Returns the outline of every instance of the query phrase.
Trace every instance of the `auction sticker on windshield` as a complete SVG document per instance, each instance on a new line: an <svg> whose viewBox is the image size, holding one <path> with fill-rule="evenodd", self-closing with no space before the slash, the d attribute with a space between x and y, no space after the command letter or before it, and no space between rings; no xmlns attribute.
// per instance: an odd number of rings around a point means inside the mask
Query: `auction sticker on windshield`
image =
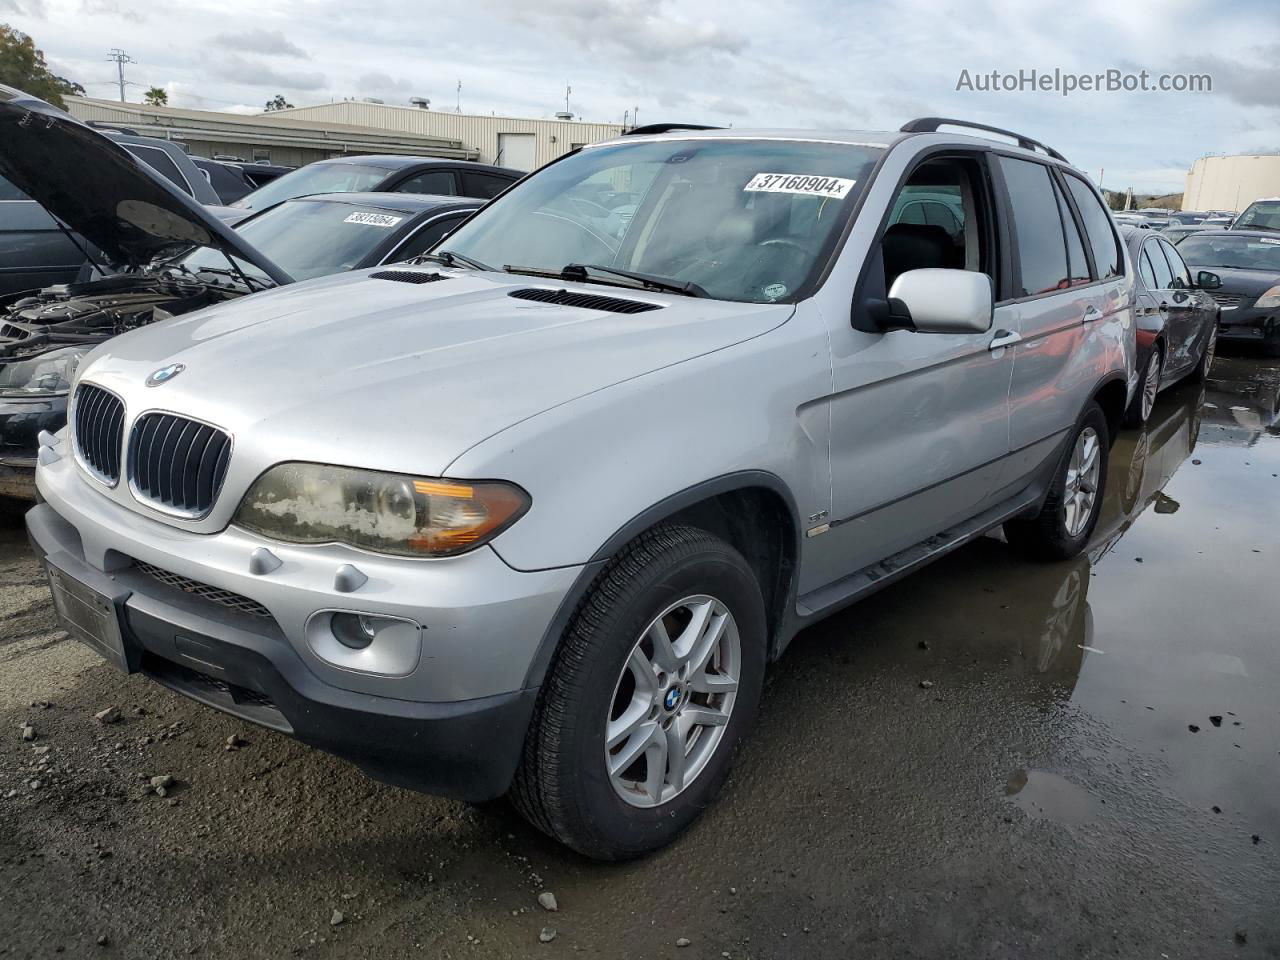
<svg viewBox="0 0 1280 960"><path fill-rule="evenodd" d="M774 173L757 173L743 188L745 192L763 192L796 194L844 199L855 184L856 180L836 177Z"/></svg>
<svg viewBox="0 0 1280 960"><path fill-rule="evenodd" d="M362 212L351 213L343 222L390 228L402 221L402 217L385 214Z"/></svg>

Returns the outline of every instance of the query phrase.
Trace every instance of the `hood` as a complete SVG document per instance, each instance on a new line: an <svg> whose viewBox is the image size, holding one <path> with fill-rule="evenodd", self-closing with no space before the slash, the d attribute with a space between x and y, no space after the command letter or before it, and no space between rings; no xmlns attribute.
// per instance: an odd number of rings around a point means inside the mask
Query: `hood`
<svg viewBox="0 0 1280 960"><path fill-rule="evenodd" d="M137 268L164 254L193 244L218 248L258 267L279 284L292 279L222 222L108 138L51 105L11 87L0 85L0 173L64 224L100 249L115 265Z"/></svg>
<svg viewBox="0 0 1280 960"><path fill-rule="evenodd" d="M1192 271L1206 270L1217 274L1222 280L1221 288L1210 293L1226 293L1250 297L1258 297L1272 287L1280 284L1280 274L1272 270L1252 270L1233 268L1218 268L1210 266L1189 266Z"/></svg>
<svg viewBox="0 0 1280 960"><path fill-rule="evenodd" d="M412 273L444 278L420 284L381 279L364 271L310 281L221 304L107 341L81 365L80 377L116 391L131 411L159 408L211 422L231 432L236 444L226 489L244 488L266 467L284 460L309 460L423 475L439 475L470 446L543 411L610 386L758 336L786 322L795 308L788 305L734 303L588 285L421 267ZM509 294L525 289L558 290L655 304L660 308L632 314L532 302ZM170 363L183 363L182 373L154 389L143 386L149 374Z"/></svg>

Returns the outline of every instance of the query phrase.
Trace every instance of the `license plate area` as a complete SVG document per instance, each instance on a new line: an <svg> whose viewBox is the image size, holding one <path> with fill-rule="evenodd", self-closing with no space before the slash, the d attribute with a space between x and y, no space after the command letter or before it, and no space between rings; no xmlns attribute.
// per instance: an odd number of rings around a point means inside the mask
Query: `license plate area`
<svg viewBox="0 0 1280 960"><path fill-rule="evenodd" d="M111 594L105 593L70 573L51 557L45 562L56 614L62 626L74 638L84 643L123 672L133 672L122 631L122 609L130 591L115 589Z"/></svg>

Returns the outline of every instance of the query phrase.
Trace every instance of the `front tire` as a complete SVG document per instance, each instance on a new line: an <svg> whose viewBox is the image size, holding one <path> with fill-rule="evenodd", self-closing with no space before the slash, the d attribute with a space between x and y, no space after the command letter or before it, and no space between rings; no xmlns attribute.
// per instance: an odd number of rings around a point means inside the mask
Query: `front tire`
<svg viewBox="0 0 1280 960"><path fill-rule="evenodd" d="M1004 524L1005 535L1010 545L1025 555L1040 560L1065 560L1078 555L1087 544L1099 517L1104 496L1110 444L1106 417L1096 402L1090 402L1078 421L1057 467L1052 485L1039 513L1033 517L1010 520Z"/></svg>
<svg viewBox="0 0 1280 960"><path fill-rule="evenodd" d="M704 530L665 524L641 535L612 560L592 586L567 629L543 683L511 794L514 805L536 827L582 854L606 861L638 857L670 842L711 803L727 775L732 753L757 712L766 658L766 614L760 589L751 567L733 547Z"/></svg>
<svg viewBox="0 0 1280 960"><path fill-rule="evenodd" d="M1193 382L1202 383L1207 382L1214 358L1216 354L1217 330L1217 323L1215 319L1199 362L1189 378Z"/></svg>
<svg viewBox="0 0 1280 960"><path fill-rule="evenodd" d="M1139 386L1125 414L1124 422L1127 427L1139 427L1145 424L1149 419L1160 388L1162 357L1161 348L1157 345L1152 349L1139 381Z"/></svg>

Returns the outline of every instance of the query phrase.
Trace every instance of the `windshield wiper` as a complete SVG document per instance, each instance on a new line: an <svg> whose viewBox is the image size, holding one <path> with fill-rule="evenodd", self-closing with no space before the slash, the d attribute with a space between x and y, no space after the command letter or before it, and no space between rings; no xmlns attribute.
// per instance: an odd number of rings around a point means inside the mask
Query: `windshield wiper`
<svg viewBox="0 0 1280 960"><path fill-rule="evenodd" d="M702 286L690 281L679 281L634 271L594 264L571 263L558 270L508 265L503 268L508 273L547 277L581 282L667 291L693 297L709 298L710 294ZM591 275L593 272L635 281L631 284L617 284Z"/></svg>
<svg viewBox="0 0 1280 960"><path fill-rule="evenodd" d="M450 267L464 266L472 269L486 271L494 271L494 268L479 261L452 251L443 250L421 255L415 258L411 262L431 261L441 263Z"/></svg>

